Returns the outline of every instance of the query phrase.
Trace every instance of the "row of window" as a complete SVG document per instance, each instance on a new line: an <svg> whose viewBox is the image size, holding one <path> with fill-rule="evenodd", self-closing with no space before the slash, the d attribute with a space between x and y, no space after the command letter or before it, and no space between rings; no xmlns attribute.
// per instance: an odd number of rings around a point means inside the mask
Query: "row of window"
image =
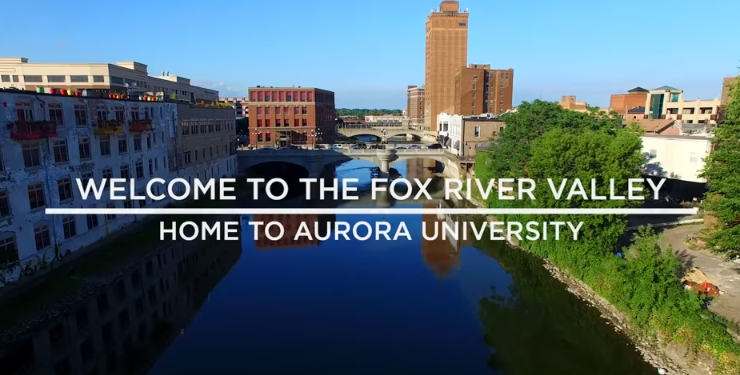
<svg viewBox="0 0 740 375"><path fill-rule="evenodd" d="M313 91L250 91L250 101L269 102L313 102Z"/></svg>
<svg viewBox="0 0 740 375"><path fill-rule="evenodd" d="M138 106L133 106L129 108L129 117L126 116L126 111L124 106L116 106L113 108L114 120L123 122L128 119L133 121L153 118L153 108L149 107L144 107L144 114L141 113ZM31 102L23 101L15 102L15 112L17 121L35 121L34 108ZM64 111L62 105L58 103L46 103L48 120L60 126L65 126L65 120ZM76 126L87 126L89 118L88 113L88 106L81 104L76 104L74 107L74 117ZM110 115L108 107L103 104L98 104L96 108L95 114L98 120L110 120Z"/></svg>
<svg viewBox="0 0 740 375"><path fill-rule="evenodd" d="M275 119L275 127L290 127L291 125L289 119L281 120L283 119ZM293 127L308 127L308 119L294 119L293 123ZM271 119L265 119L263 123L263 119L257 119L256 126L257 128L266 127L271 127Z"/></svg>
<svg viewBox="0 0 740 375"><path fill-rule="evenodd" d="M30 183L27 188L29 200L30 210L38 210L47 207L44 185L41 181L34 183ZM72 181L71 177L64 177L56 180L57 189L60 203L68 203L74 200ZM11 216L10 201L9 193L5 190L0 190L0 220ZM135 179L145 179L145 170L143 160L135 161ZM132 179L129 165L124 163L119 168L119 178ZM158 159L148 159L148 168L149 176L152 176L159 168L159 164ZM94 171L82 171L80 179L85 184L89 180L94 178ZM102 170L102 178L110 179L113 178L113 168L107 167ZM166 165L166 158L163 156L163 165ZM106 184L106 189L110 187Z"/></svg>
<svg viewBox="0 0 740 375"><path fill-rule="evenodd" d="M295 106L291 112L290 107L284 107L277 107L256 107L256 114L260 115L263 114L269 115L273 113L277 115L283 114L284 115L294 114L295 115L301 114L305 115L308 114L307 107L304 106L299 108L300 107Z"/></svg>
<svg viewBox="0 0 740 375"><path fill-rule="evenodd" d="M26 83L44 83L44 75L23 75L23 81ZM67 82L67 76L63 75L46 75L46 82L51 83L62 83ZM78 83L82 83L89 82L90 75L69 75L69 82ZM19 83L19 75L0 75L0 82L11 82ZM101 75L92 75L92 82L99 83L105 83L105 76Z"/></svg>
<svg viewBox="0 0 740 375"><path fill-rule="evenodd" d="M38 168L42 166L41 155L41 148L40 141L24 141L21 145L24 164L24 168ZM62 138L51 139L52 153L55 163L66 163L70 162L68 143L66 139ZM153 145L157 143L155 134L147 134L143 136L140 134L133 134L133 144L134 152L144 152L143 142L146 141L146 150L151 150ZM79 160L84 161L92 159L92 154L90 137L80 137L78 140L78 146ZM98 144L101 157L108 157L112 155L111 148L111 136L101 136ZM125 154L129 152L128 143L128 138L126 134L119 134L116 139L117 143L118 155ZM2 156L2 149L0 149L0 172L5 171L5 168ZM164 133L160 133L162 142L164 142Z"/></svg>
<svg viewBox="0 0 740 375"><path fill-rule="evenodd" d="M220 119L211 119L209 120L202 119L198 120L181 120L181 135L192 135L213 133L217 133L223 131L233 132L235 127L234 120Z"/></svg>

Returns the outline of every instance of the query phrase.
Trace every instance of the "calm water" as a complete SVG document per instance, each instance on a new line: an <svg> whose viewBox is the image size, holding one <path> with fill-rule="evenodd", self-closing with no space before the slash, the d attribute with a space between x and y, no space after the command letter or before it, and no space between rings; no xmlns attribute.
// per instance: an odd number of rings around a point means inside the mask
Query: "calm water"
<svg viewBox="0 0 740 375"><path fill-rule="evenodd" d="M643 362L623 337L613 332L596 311L573 297L530 256L499 243L457 243L420 240L422 221L439 221L439 217L399 216L383 218L393 224L404 220L415 240L350 242L329 240L321 243L273 243L266 239L254 240L252 231L245 225L242 244L214 244L199 250L172 251L168 265L157 267L151 283L157 289L157 278L172 282L154 300L144 291L112 304L109 323L103 317L91 327L92 347L84 345L86 335L69 334L63 349L50 356L48 340L44 338L45 349L36 349L36 374L58 374L60 358L69 358L69 374L127 373L159 375L216 374L503 374L508 375L565 374L654 374L656 370ZM284 221L288 233L297 228L297 220L346 221L384 219L339 215L335 217L269 218ZM351 161L336 170L339 177L369 178L369 164ZM418 163L410 160L409 165L395 166L402 175L413 177L425 173ZM36 337L55 337L56 320L35 333ZM71 314L61 326L73 332L79 318ZM132 311L124 329L119 311ZM138 309L137 301L143 297L146 308ZM116 286L110 286L112 300L116 294ZM29 349L13 349L22 356ZM89 309L100 309L92 300ZM145 275L146 264L139 269Z"/></svg>

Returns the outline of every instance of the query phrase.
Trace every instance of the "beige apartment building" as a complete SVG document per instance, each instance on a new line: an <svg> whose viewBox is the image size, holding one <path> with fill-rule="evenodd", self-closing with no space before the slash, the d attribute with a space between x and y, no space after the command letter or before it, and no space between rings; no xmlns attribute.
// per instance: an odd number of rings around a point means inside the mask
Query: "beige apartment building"
<svg viewBox="0 0 740 375"><path fill-rule="evenodd" d="M426 22L425 90L424 130L437 132L436 116L441 113L454 113L455 101L455 79L458 69L467 65L468 20L469 16L468 10L460 11L458 1L442 1L439 8L432 11Z"/></svg>
<svg viewBox="0 0 740 375"><path fill-rule="evenodd" d="M98 96L105 97L110 93L141 95L149 95L193 102L216 102L219 98L218 91L192 85L189 79L164 72L159 76L150 76L147 70L147 65L135 61L111 63L33 63L23 57L0 57L0 87L12 87L28 90L35 90L39 87L75 90L87 90L94 93Z"/></svg>
<svg viewBox="0 0 740 375"><path fill-rule="evenodd" d="M668 86L663 86L649 91L645 104L645 114L648 119L667 119L680 120L686 123L708 123L712 124L716 123L717 117L721 102L719 98L708 100L697 99L695 100L685 100L683 90L678 89Z"/></svg>
<svg viewBox="0 0 740 375"><path fill-rule="evenodd" d="M415 129L425 126L425 118L424 114L425 108L425 88L411 85L407 89L407 117L409 122L409 126Z"/></svg>
<svg viewBox="0 0 740 375"><path fill-rule="evenodd" d="M568 95L566 96L562 96L561 99L560 106L567 109L579 112L588 112L588 103L583 101L577 101L576 95Z"/></svg>

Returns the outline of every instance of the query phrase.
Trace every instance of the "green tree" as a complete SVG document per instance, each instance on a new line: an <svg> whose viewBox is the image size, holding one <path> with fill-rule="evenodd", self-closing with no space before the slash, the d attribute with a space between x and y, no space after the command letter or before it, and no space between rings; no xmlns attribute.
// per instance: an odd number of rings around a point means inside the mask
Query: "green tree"
<svg viewBox="0 0 740 375"><path fill-rule="evenodd" d="M715 131L715 136L712 142L714 150L706 160L705 169L702 176L708 180L708 192L705 200L704 207L709 215L706 221L704 235L705 240L711 249L730 258L740 256L740 81L736 81L730 89L729 102L725 110L725 118Z"/></svg>

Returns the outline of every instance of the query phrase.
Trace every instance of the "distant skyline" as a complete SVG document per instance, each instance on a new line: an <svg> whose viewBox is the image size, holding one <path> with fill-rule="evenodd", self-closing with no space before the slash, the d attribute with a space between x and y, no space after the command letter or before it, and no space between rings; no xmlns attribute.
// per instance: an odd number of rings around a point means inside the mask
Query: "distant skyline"
<svg viewBox="0 0 740 375"><path fill-rule="evenodd" d="M424 84L425 20L433 8L439 7L439 0L378 0L371 2L273 0L269 2L222 1L218 3L128 0L124 11L118 3L34 1L33 20L23 30L0 41L1 56L27 57L30 62L97 62L136 61L147 64L151 76L165 71L191 79L193 84L220 90L221 96L246 96L248 87L259 85L318 87L336 92L336 107L402 109L406 104L406 86ZM491 64L492 68L515 69L514 104L539 99L558 101L562 95L572 95L595 106L608 107L610 94L623 93L637 86L651 89L666 85L684 90L687 99L713 99L721 96L722 78L737 75L740 61L734 17L740 10L740 1L716 0L704 4L711 12L697 14L697 19L684 19L686 9L696 9L696 2L687 0L596 2L586 0L509 2L490 0L462 0L459 7L470 11L468 63ZM27 14L29 4L11 0L2 5L4 14Z"/></svg>

